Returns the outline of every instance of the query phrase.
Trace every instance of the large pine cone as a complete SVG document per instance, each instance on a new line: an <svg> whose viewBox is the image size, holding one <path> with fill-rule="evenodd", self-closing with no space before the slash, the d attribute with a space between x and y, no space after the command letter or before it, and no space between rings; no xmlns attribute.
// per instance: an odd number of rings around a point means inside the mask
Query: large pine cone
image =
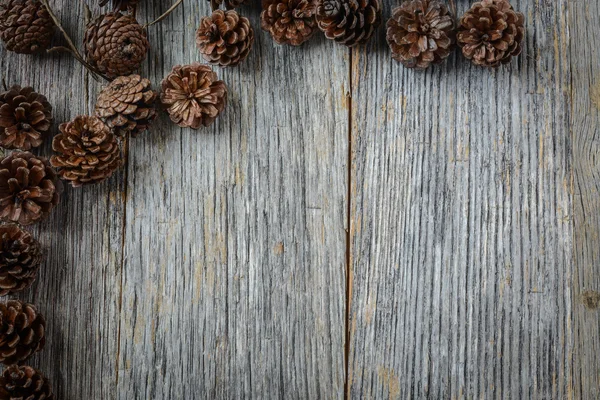
<svg viewBox="0 0 600 400"><path fill-rule="evenodd" d="M463 16L460 20L457 37L459 45L462 49L463 55L477 65L489 67L494 67L510 62L512 57L520 54L522 50L521 44L525 36L524 19L523 14L516 12L507 0L485 0L475 3Z"/></svg>
<svg viewBox="0 0 600 400"><path fill-rule="evenodd" d="M54 26L54 24L46 8L37 0L0 0L0 38L4 43L7 50L23 54L30 54L43 51L50 47Z"/></svg>
<svg viewBox="0 0 600 400"><path fill-rule="evenodd" d="M22 229L15 224L0 225L0 296L17 293L30 287L37 275L43 257L39 242L32 237L30 233Z"/></svg>
<svg viewBox="0 0 600 400"><path fill-rule="evenodd" d="M199 49L205 59L212 64L217 64L221 66L235 66L247 57L253 44L254 38L254 32L248 19L244 17L240 17L238 13L232 10L228 11L215 10L210 17L203 17L200 22L200 26L196 33L196 42Z"/></svg>
<svg viewBox="0 0 600 400"><path fill-rule="evenodd" d="M18 363L27 360L30 356L44 348L45 342L45 319L37 310L34 305L15 300L10 300L4 303L0 303L0 362L6 365Z"/></svg>
<svg viewBox="0 0 600 400"><path fill-rule="evenodd" d="M131 75L117 78L106 87L102 91L98 97L95 109L95 115L103 120L109 127L114 129L118 134L130 134L134 136L147 130L152 121L156 118L157 114L155 107L155 101L158 96L156 92L152 90L150 81L137 75Z"/></svg>
<svg viewBox="0 0 600 400"><path fill-rule="evenodd" d="M134 11L141 0L100 0L99 7L103 7L111 1L114 12L115 11Z"/></svg>
<svg viewBox="0 0 600 400"><path fill-rule="evenodd" d="M14 149L29 150L33 147L37 147L41 145L43 141L43 137L48 133L52 123L52 108L45 96L35 93L31 87L22 88L19 86L14 86L9 90L0 94L0 146L9 149Z"/></svg>
<svg viewBox="0 0 600 400"><path fill-rule="evenodd" d="M210 2L212 10L214 11L220 8L220 7L223 3L225 5L226 9L230 10L238 7L242 5L248 1L249 0L207 0Z"/></svg>
<svg viewBox="0 0 600 400"><path fill-rule="evenodd" d="M372 36L374 32L381 22L381 5L379 0L320 0L317 7L316 14L316 18L319 28L324 32L326 37L347 46L352 46L364 43Z"/></svg>
<svg viewBox="0 0 600 400"><path fill-rule="evenodd" d="M53 150L59 154L51 156L51 164L58 169L58 173L62 179L69 181L74 188L87 184L98 183L110 177L121 166L120 150L117 138L101 120L93 116L78 116L73 121L61 124L59 128L61 133L55 136L53 142Z"/></svg>
<svg viewBox="0 0 600 400"><path fill-rule="evenodd" d="M309 39L316 32L315 8L312 0L263 0L262 6L263 10L261 14L261 25L262 29L270 33L274 40L280 44L300 45Z"/></svg>
<svg viewBox="0 0 600 400"><path fill-rule="evenodd" d="M113 78L130 74L137 70L145 59L149 48L149 44L146 32L132 15L125 15L119 12L113 12L98 17L88 24L85 34L84 43L87 62L109 78Z"/></svg>
<svg viewBox="0 0 600 400"><path fill-rule="evenodd" d="M0 399L5 400L53 400L54 397L51 386L48 380L40 371L28 366L10 365L0 376Z"/></svg>
<svg viewBox="0 0 600 400"><path fill-rule="evenodd" d="M413 0L404 3L393 10L392 17L388 20L386 39L392 51L393 58L402 63L407 67L425 69L433 63L440 63L449 56L454 47L454 24L452 16L445 5L436 0Z"/></svg>
<svg viewBox="0 0 600 400"><path fill-rule="evenodd" d="M63 187L55 171L46 158L35 156L29 152L14 151L0 162L0 218L7 221L17 222L22 225L29 225L46 217L54 207L58 204Z"/></svg>
<svg viewBox="0 0 600 400"><path fill-rule="evenodd" d="M208 66L195 63L190 65L180 66L175 66L171 72L162 82L161 102L166 107L172 121L182 127L190 127L197 130L200 126L209 126L223 110L227 99L227 88L223 81L217 80L217 76Z"/></svg>

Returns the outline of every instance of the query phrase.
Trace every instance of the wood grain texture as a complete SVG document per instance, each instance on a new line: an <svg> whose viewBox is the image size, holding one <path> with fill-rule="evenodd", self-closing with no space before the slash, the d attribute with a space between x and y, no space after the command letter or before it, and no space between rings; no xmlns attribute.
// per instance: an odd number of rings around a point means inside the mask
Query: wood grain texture
<svg viewBox="0 0 600 400"><path fill-rule="evenodd" d="M570 112L570 81L569 44L565 1L550 2L516 1L513 6L525 14L528 32L523 55L502 70L488 70L476 67L457 54L444 65L421 72L408 70L391 60L382 29L376 40L352 52L352 155L351 209L352 263L350 326L349 394L354 398L432 398L505 398L562 399L572 397L572 232ZM385 2L384 15L389 15L392 4ZM460 14L469 4L459 3Z"/></svg>

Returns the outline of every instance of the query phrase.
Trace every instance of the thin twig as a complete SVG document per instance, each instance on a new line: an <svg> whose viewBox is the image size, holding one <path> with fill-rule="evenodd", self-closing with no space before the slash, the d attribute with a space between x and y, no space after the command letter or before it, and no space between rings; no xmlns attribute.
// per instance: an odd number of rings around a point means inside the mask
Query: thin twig
<svg viewBox="0 0 600 400"><path fill-rule="evenodd" d="M98 77L101 77L110 82L110 80L99 72L85 61L79 52L71 39L60 23L60 22L54 13L49 5L47 0L39 0L46 8L50 16L54 23L61 32L66 41L68 45L69 50L73 55L92 75L94 79L99 80ZM59 50L63 50L65 48L60 46L55 49ZM49 52L53 52L50 49Z"/></svg>
<svg viewBox="0 0 600 400"><path fill-rule="evenodd" d="M176 9L183 1L184 0L177 0L168 10L155 20L151 22L144 25L144 29L157 23L163 20L164 19Z"/></svg>

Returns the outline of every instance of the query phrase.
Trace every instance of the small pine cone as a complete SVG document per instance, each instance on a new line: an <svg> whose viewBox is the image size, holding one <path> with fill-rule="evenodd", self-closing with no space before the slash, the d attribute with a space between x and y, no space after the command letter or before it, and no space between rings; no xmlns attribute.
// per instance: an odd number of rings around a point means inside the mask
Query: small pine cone
<svg viewBox="0 0 600 400"><path fill-rule="evenodd" d="M0 226L0 296L17 293L30 287L37 275L43 257L39 242L32 237L30 233L22 229L17 224L5 224Z"/></svg>
<svg viewBox="0 0 600 400"><path fill-rule="evenodd" d="M35 93L31 87L22 88L19 86L14 86L9 90L0 94L0 146L9 149L14 149L29 150L33 147L37 147L41 145L43 141L43 137L48 133L52 123L52 108L45 96Z"/></svg>
<svg viewBox="0 0 600 400"><path fill-rule="evenodd" d="M150 125L157 115L155 107L155 101L158 96L156 92L152 90L150 81L137 75L131 75L117 78L104 88L98 97L95 109L95 115L104 121L107 125L118 133L123 135L128 134L135 136L147 130Z"/></svg>
<svg viewBox="0 0 600 400"><path fill-rule="evenodd" d="M218 10L223 3L228 11L229 10L239 7L249 1L247 0L207 0L211 3L211 7L213 11Z"/></svg>
<svg viewBox="0 0 600 400"><path fill-rule="evenodd" d="M254 32L248 19L244 17L240 17L238 13L232 10L228 11L215 10L210 17L203 17L200 22L200 26L196 33L196 43L205 60L212 64L216 64L222 66L234 66L238 64L248 56L254 41Z"/></svg>
<svg viewBox="0 0 600 400"><path fill-rule="evenodd" d="M121 166L120 149L116 136L112 133L108 126L95 116L78 116L73 121L61 124L59 128L61 133L55 136L52 145L53 149L57 154L51 157L51 164L58 169L58 173L62 179L69 181L74 188L87 184L99 183L110 177Z"/></svg>
<svg viewBox="0 0 600 400"><path fill-rule="evenodd" d="M262 6L263 10L261 14L261 25L262 29L270 33L274 40L280 44L288 44L296 46L300 45L309 39L316 31L315 8L312 0L263 0Z"/></svg>
<svg viewBox="0 0 600 400"><path fill-rule="evenodd" d="M316 19L319 27L325 34L327 38L350 47L356 45L364 43L372 36L374 32L381 22L381 5L379 0L319 0L316 11Z"/></svg>
<svg viewBox="0 0 600 400"><path fill-rule="evenodd" d="M223 81L217 80L217 76L208 66L195 63L190 65L180 66L175 66L171 72L162 82L161 100L173 122L182 127L190 127L197 130L200 126L209 126L223 110L227 99L227 87Z"/></svg>
<svg viewBox="0 0 600 400"><path fill-rule="evenodd" d="M37 310L34 305L15 300L10 300L0 304L0 362L6 365L18 363L27 360L30 356L44 348L45 342L45 319Z"/></svg>
<svg viewBox="0 0 600 400"><path fill-rule="evenodd" d="M49 381L40 371L28 366L10 365L0 376L0 399L7 400L53 400L54 396Z"/></svg>
<svg viewBox="0 0 600 400"><path fill-rule="evenodd" d="M99 6L104 8L110 1L114 11L134 11L141 0L100 0Z"/></svg>
<svg viewBox="0 0 600 400"><path fill-rule="evenodd" d="M392 11L392 17L388 20L386 38L392 52L392 57L407 67L423 69L433 64L439 63L446 59L454 48L454 22L452 16L445 5L437 0L412 0L403 3Z"/></svg>
<svg viewBox="0 0 600 400"><path fill-rule="evenodd" d="M475 3L463 16L460 20L457 37L458 43L462 50L463 55L477 65L488 67L494 67L510 62L513 56L518 56L522 50L521 44L525 35L524 18L523 14L516 12L507 0L485 0Z"/></svg>
<svg viewBox="0 0 600 400"><path fill-rule="evenodd" d="M63 187L56 173L46 158L35 156L29 152L15 151L0 161L0 218L6 221L16 222L22 225L28 225L38 221L48 216L51 210L58 204Z"/></svg>
<svg viewBox="0 0 600 400"><path fill-rule="evenodd" d="M110 78L114 78L131 74L139 68L146 57L149 47L146 31L142 27L132 15L125 15L119 12L113 12L98 17L88 24L85 34L84 42L86 57L89 64L103 74Z"/></svg>
<svg viewBox="0 0 600 400"><path fill-rule="evenodd" d="M31 54L44 51L50 47L54 26L54 24L46 8L39 0L0 0L0 38L4 43L7 50L22 54Z"/></svg>

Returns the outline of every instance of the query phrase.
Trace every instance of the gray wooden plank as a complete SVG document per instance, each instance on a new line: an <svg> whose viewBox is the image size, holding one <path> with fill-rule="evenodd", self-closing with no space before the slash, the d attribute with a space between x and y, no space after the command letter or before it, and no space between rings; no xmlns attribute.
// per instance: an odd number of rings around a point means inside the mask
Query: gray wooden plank
<svg viewBox="0 0 600 400"><path fill-rule="evenodd" d="M600 1L587 2L569 1L569 12L570 46L572 77L570 91L572 102L571 131L572 143L574 244L573 301L574 325L574 398L591 399L600 399L600 316L599 312L600 290L600 172L598 139L600 132L600 56L599 52L600 38L597 17L600 13Z"/></svg>
<svg viewBox="0 0 600 400"><path fill-rule="evenodd" d="M560 399L572 397L572 231L570 110L569 87L571 79L568 55L567 1L539 2L524 0L512 2L526 17L528 30L524 54L507 67L495 71L477 68L457 54L445 64L420 73L406 69L392 61L381 28L375 41L352 52L352 176L351 185L352 295L350 315L349 393L355 398L513 398ZM389 15L393 2L385 2L384 15ZM469 4L458 2L459 12L464 12Z"/></svg>
<svg viewBox="0 0 600 400"><path fill-rule="evenodd" d="M47 344L45 349L32 358L30 364L41 369L52 382L58 399L103 399L115 397L116 363L118 350L117 333L119 319L120 281L116 277L120 276L122 257L122 236L124 209L124 174L120 172L107 182L96 186L76 189L66 187L60 203L46 221L29 228L46 249L47 259L33 288L17 297L35 303L47 319ZM101 85L88 78L82 67L69 55L46 55L30 56L8 53L0 45L0 72L8 84L28 85L47 96L54 109L55 123L51 134L57 134L59 124L92 110L94 97ZM82 9L79 1L56 0L51 2L65 27L79 44L83 33ZM50 138L33 153L49 157L52 151ZM57 34L57 43L61 43Z"/></svg>
<svg viewBox="0 0 600 400"><path fill-rule="evenodd" d="M119 398L342 398L344 381L343 361L348 119L345 96L348 86L348 50L317 38L300 48L279 47L259 27L257 6L241 8L240 13L250 18L257 36L250 58L239 67L215 70L229 87L229 100L225 112L212 127L195 132L175 127L163 115L151 133L130 142L127 188L125 256L117 389ZM170 18L149 31L152 47L149 66L144 71L157 86L173 65L202 60L194 45L194 32L201 17L209 12L209 2L187 0ZM155 2L139 9L141 18L160 14L168 5Z"/></svg>

